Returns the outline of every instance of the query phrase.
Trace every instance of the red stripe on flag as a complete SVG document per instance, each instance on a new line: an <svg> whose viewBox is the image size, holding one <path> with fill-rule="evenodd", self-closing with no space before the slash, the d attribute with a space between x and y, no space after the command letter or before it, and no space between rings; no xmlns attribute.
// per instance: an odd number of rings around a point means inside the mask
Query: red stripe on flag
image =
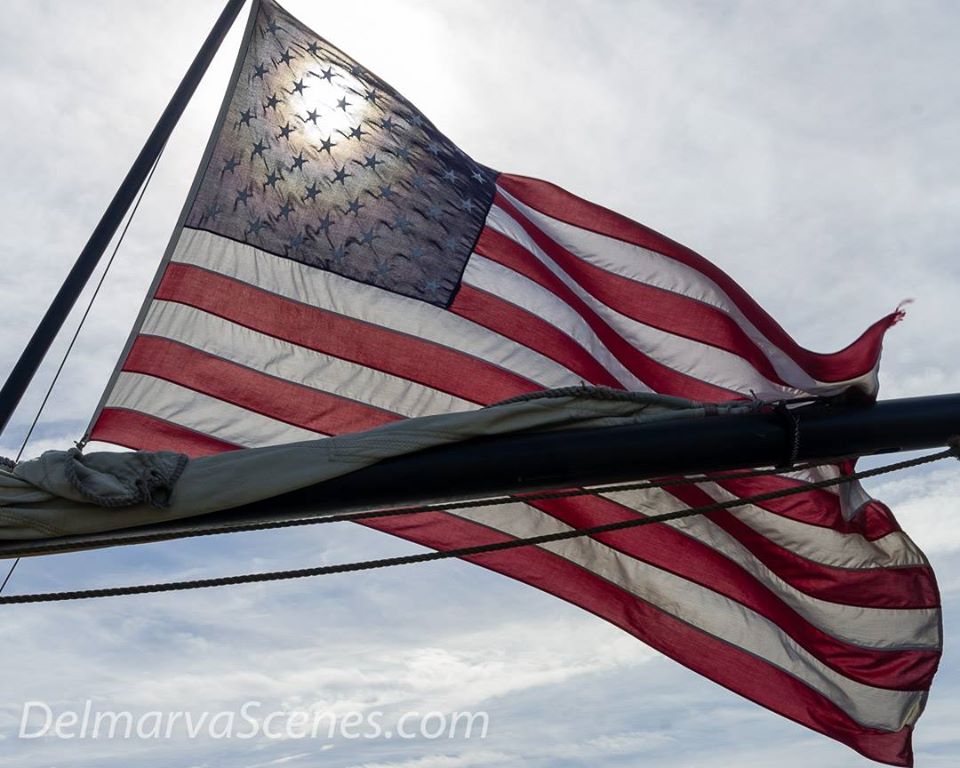
<svg viewBox="0 0 960 768"><path fill-rule="evenodd" d="M148 415L140 412L107 406L103 409L91 433L91 439L145 451L174 451L187 454L193 458L235 450L241 447Z"/></svg>
<svg viewBox="0 0 960 768"><path fill-rule="evenodd" d="M655 286L626 278L598 267L566 250L529 220L509 201L498 193L494 203L511 215L558 266L593 296L618 312L648 326L730 352L746 360L763 376L776 384L785 384L766 355L731 317L713 306Z"/></svg>
<svg viewBox="0 0 960 768"><path fill-rule="evenodd" d="M171 263L157 291L156 298L186 304L266 334L418 383L476 403L486 404L543 388L534 382L480 359L432 342L322 309L287 299L250 285L191 265Z"/></svg>
<svg viewBox="0 0 960 768"><path fill-rule="evenodd" d="M902 690L915 690L929 686L939 659L939 650L886 650L854 646L819 629L759 580L727 557L701 542L669 526L660 525L598 535L593 538L631 557L691 581L737 602L769 620L826 665L845 676L871 686ZM597 496L580 499L537 502L533 506L575 528L583 528L642 517L636 510Z"/></svg>
<svg viewBox="0 0 960 768"><path fill-rule="evenodd" d="M774 543L726 511L711 513L711 519L746 547L763 562L787 581L802 590L825 600L857 606L880 608L935 608L940 606L940 597L932 569L924 566L841 568L814 562Z"/></svg>
<svg viewBox="0 0 960 768"><path fill-rule="evenodd" d="M644 226L610 210L582 199L550 183L526 177L502 174L498 178L498 185L525 204L548 216L589 231L604 235L654 251L695 269L718 285L752 323L774 344L799 363L812 377L825 382L842 381L855 378L871 371L877 364L885 331L902 317L902 313L896 312L886 316L868 328L861 337L843 350L829 354L816 353L799 346L775 320L734 281L719 268L691 250Z"/></svg>
<svg viewBox="0 0 960 768"><path fill-rule="evenodd" d="M764 564L783 579L798 589L824 600L856 606L878 608L934 608L940 605L939 593L931 568L923 566L849 568L834 567L807 559L775 543L756 531L729 511L722 510L709 514L709 519L740 542ZM708 495L693 486L674 486L668 490L691 508L713 501Z"/></svg>
<svg viewBox="0 0 960 768"><path fill-rule="evenodd" d="M326 435L366 430L400 419L397 414L261 373L169 339L140 335L132 347L122 370L154 376L266 416Z"/></svg>
<svg viewBox="0 0 960 768"><path fill-rule="evenodd" d="M811 489L807 492L755 503L755 506L797 521L828 528L843 533L854 533L864 536L869 542L901 529L887 508L873 503L864 506L859 513L849 520L844 517L839 496L824 489ZM721 481L717 484L735 496L746 497L773 492L803 484L802 482L788 477L772 475Z"/></svg>
<svg viewBox="0 0 960 768"><path fill-rule="evenodd" d="M569 369L589 384L623 389L623 385L586 350L575 341L552 325L526 310L463 282L449 310L456 314L502 335L545 356Z"/></svg>
<svg viewBox="0 0 960 768"><path fill-rule="evenodd" d="M621 336L552 272L522 246L495 231L485 228L476 247L477 253L520 273L547 289L574 309L584 320L613 355L640 380L656 391L690 399L711 402L721 402L744 398L741 394L702 381L657 362L637 349Z"/></svg>

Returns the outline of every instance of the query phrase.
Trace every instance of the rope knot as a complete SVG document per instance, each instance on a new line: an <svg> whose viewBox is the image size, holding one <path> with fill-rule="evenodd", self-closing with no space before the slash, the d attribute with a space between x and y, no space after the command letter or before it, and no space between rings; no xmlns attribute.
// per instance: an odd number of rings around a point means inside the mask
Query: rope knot
<svg viewBox="0 0 960 768"><path fill-rule="evenodd" d="M952 454L955 458L960 459L960 435L954 435L948 438L947 444Z"/></svg>

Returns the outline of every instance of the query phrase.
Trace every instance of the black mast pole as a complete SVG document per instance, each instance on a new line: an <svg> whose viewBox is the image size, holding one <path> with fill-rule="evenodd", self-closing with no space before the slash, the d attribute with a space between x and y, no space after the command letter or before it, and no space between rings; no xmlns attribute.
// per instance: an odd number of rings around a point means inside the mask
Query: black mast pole
<svg viewBox="0 0 960 768"><path fill-rule="evenodd" d="M165 521L129 529L29 540L0 539L0 559L178 538L219 531L256 530L337 513L370 511L546 490L638 481L647 478L778 465L788 472L790 463L855 455L879 454L942 447L960 432L960 394L880 401L874 404L820 403L798 407L787 414L771 409L745 414L719 414L706 417L573 430L520 433L481 438L416 452L385 460L334 479L243 506L186 519Z"/></svg>
<svg viewBox="0 0 960 768"><path fill-rule="evenodd" d="M946 446L960 431L960 393L857 404L810 404L791 410L790 416L770 408L764 412L563 431L523 433L471 440L390 459L337 478L261 502L192 521L187 527L218 521L238 524L246 518L295 517L342 511L377 509L551 489L630 482L646 478L780 465L787 471L792 463L838 457L874 455Z"/></svg>
<svg viewBox="0 0 960 768"><path fill-rule="evenodd" d="M246 0L228 0L223 10L96 227L0 391L0 433L5 428L55 338L141 187L228 31Z"/></svg>

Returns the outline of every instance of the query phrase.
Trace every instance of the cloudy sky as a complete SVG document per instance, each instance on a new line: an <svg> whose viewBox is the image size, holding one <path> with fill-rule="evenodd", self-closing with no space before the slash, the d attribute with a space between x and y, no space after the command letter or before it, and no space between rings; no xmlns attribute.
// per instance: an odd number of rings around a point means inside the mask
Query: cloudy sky
<svg viewBox="0 0 960 768"><path fill-rule="evenodd" d="M960 7L950 2L855 0L805 3L576 0L492 0L473 4L420 0L366 0L350 3L286 0L287 9L398 88L470 155L496 169L545 178L657 228L711 258L736 278L804 345L823 352L847 345L872 321L911 298L907 319L889 334L881 370L882 398L960 391L960 350L955 314L960 288ZM0 766L332 766L336 768L469 768L473 766L778 766L870 764L845 748L758 708L657 655L627 635L553 598L466 564L447 562L322 580L63 605L5 608L0 619ZM3 95L0 371L11 366L220 10L219 0L3 0L0 30L0 73ZM22 741L15 736L24 701L43 700L60 709L80 708L90 698L101 708L231 710L256 699L267 709L319 706L346 710L485 710L491 718L486 740L348 741ZM26 453L66 446L81 435L113 366L181 207L226 84L240 32L234 30L170 143L105 287ZM348 525L196 540L24 561L7 589L12 592L85 587L307 566L411 551L411 545ZM943 591L946 645L943 664L915 738L919 766L953 766L960 751L960 467L944 464L871 483L931 558ZM37 385L0 441L0 454L14 455L43 393Z"/></svg>

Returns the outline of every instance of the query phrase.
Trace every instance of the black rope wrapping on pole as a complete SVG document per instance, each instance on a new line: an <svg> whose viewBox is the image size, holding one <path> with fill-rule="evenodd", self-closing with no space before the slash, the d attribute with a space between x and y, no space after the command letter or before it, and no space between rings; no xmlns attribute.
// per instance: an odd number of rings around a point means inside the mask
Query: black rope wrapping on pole
<svg viewBox="0 0 960 768"><path fill-rule="evenodd" d="M454 558L464 558L523 547L547 544L587 536L591 536L676 520L807 492L814 489L825 488L935 462L947 458L960 458L960 438L954 436L949 442L949 448L943 451L870 469L759 494L648 517L638 518L585 528L468 547L300 569L161 583L71 591L0 596L0 604L18 604L62 601L166 592L294 579L354 572ZM422 507L383 512L336 516L339 521L430 511L451 511L455 509L486 507L509 503L573 497L625 490L678 485L677 481L668 481L640 483L589 489L577 489L520 496L512 496L431 507ZM335 522L333 515L313 522Z"/></svg>
<svg viewBox="0 0 960 768"><path fill-rule="evenodd" d="M797 416L788 406L787 401L781 401L774 406L774 411L783 421L789 436L789 450L787 455L782 463L777 466L781 469L792 466L795 462L799 453L800 447L800 422Z"/></svg>

